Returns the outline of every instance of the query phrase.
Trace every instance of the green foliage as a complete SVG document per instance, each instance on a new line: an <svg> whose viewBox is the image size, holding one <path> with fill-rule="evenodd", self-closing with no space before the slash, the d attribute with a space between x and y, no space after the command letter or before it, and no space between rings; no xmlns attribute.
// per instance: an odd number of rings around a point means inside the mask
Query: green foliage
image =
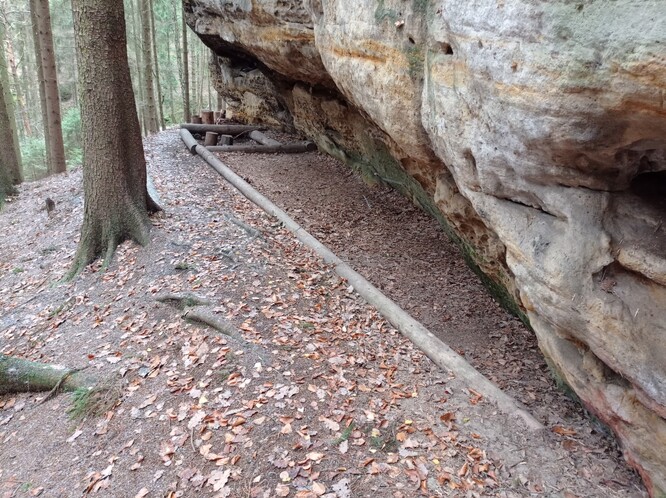
<svg viewBox="0 0 666 498"><path fill-rule="evenodd" d="M82 419L88 417L101 416L120 402L121 396L121 392L118 386L110 385L100 385L90 388L84 387L76 389L72 393L72 405L68 408L67 413L72 420Z"/></svg>
<svg viewBox="0 0 666 498"><path fill-rule="evenodd" d="M341 436L334 440L332 444L336 446L343 442L343 441L347 441L350 437L355 427L354 422L351 422L342 432Z"/></svg>
<svg viewBox="0 0 666 498"><path fill-rule="evenodd" d="M27 178L37 179L46 176L47 171L46 155L44 137L26 137L21 142L22 158L23 170L26 177Z"/></svg>
<svg viewBox="0 0 666 498"><path fill-rule="evenodd" d="M68 166L78 165L82 163L82 136L80 111L78 107L73 107L64 112L62 120L62 127L63 137Z"/></svg>

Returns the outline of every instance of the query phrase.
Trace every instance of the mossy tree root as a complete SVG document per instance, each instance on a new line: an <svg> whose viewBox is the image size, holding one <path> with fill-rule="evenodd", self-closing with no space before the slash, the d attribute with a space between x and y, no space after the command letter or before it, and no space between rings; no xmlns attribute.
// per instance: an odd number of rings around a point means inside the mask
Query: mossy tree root
<svg viewBox="0 0 666 498"><path fill-rule="evenodd" d="M56 389L64 391L74 391L78 389L89 389L96 385L97 379L89 373L84 370L71 369L60 365L40 363L0 354L0 395L9 393L50 391Z"/></svg>

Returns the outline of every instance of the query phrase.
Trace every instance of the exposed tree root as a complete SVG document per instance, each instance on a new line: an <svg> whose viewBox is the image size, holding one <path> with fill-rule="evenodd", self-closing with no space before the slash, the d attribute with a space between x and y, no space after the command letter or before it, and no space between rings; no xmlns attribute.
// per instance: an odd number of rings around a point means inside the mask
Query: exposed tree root
<svg viewBox="0 0 666 498"><path fill-rule="evenodd" d="M63 280L69 281L78 275L83 269L103 255L103 261L102 270L106 270L110 264L115 251L119 244L126 240L132 240L143 246L147 244L149 240L150 223L148 217L147 212L135 206L115 217L85 219L81 231L81 239L71 268ZM147 196L148 209L160 210L158 206Z"/></svg>
<svg viewBox="0 0 666 498"><path fill-rule="evenodd" d="M230 214L226 213L224 216L228 221L246 231L251 237L256 238L261 238L262 236L261 232L253 227L242 221Z"/></svg>
<svg viewBox="0 0 666 498"><path fill-rule="evenodd" d="M204 309L191 308L186 310L183 316L186 320L197 323L200 323L209 326L218 331L241 342L246 342L236 328L228 322L215 316L214 314Z"/></svg>
<svg viewBox="0 0 666 498"><path fill-rule="evenodd" d="M214 303L192 293L160 293L155 296L155 299L160 302L174 306L182 310L195 306L210 306Z"/></svg>
<svg viewBox="0 0 666 498"><path fill-rule="evenodd" d="M98 379L83 369L72 369L59 365L40 363L0 354L0 394L23 392L32 392L53 391L46 397L52 397L59 391L73 391L80 388L90 389L98 383Z"/></svg>

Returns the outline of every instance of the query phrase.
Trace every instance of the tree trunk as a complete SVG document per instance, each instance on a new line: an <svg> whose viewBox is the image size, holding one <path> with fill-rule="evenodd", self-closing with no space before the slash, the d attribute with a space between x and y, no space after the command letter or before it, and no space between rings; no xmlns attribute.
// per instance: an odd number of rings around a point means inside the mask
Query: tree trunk
<svg viewBox="0 0 666 498"><path fill-rule="evenodd" d="M155 81L157 97L157 105L159 120L160 130L165 129L165 125L163 105L163 100L160 79L159 61L158 56L156 34L154 8L153 0L150 0L150 18L151 36L153 56L154 61Z"/></svg>
<svg viewBox="0 0 666 498"><path fill-rule="evenodd" d="M6 195L13 193L13 185L20 183L22 180L22 175L20 161L20 154L16 129L16 123L14 118L12 97L9 88L9 80L7 72L7 66L4 55L4 27L0 22L0 201L4 200Z"/></svg>
<svg viewBox="0 0 666 498"><path fill-rule="evenodd" d="M0 395L11 393L49 391L57 387L65 391L73 391L79 388L89 388L96 384L96 379L90 374L84 371L78 371L58 365L39 363L0 354Z"/></svg>
<svg viewBox="0 0 666 498"><path fill-rule="evenodd" d="M148 122L144 89L145 88L143 79L144 73L143 69L141 31L140 0L130 0L129 3L131 12L129 17L130 21L131 36L133 43L136 66L135 77L135 81L137 92L134 94L139 96L136 102L138 115L143 136L148 135Z"/></svg>
<svg viewBox="0 0 666 498"><path fill-rule="evenodd" d="M26 102L24 92L27 92L27 88L24 88L20 81L18 73L18 68L14 46L9 35L6 39L8 60L6 61L11 72L14 89L16 96L16 105L17 109L15 109L20 117L17 121L17 130L22 129L22 135L23 137L32 135L31 125L27 115ZM18 126L19 122L23 123L21 127Z"/></svg>
<svg viewBox="0 0 666 498"><path fill-rule="evenodd" d="M147 212L159 209L148 195L146 165L130 77L126 46L125 19L123 13L123 0L72 0L79 78L80 98L84 148L83 182L84 190L84 217L78 249L69 277L73 277L88 264L103 255L107 267L118 244L129 238L141 244L147 243L150 224Z"/></svg>
<svg viewBox="0 0 666 498"><path fill-rule="evenodd" d="M214 132L206 132L205 137L204 145L207 146L216 146L218 142L218 133Z"/></svg>
<svg viewBox="0 0 666 498"><path fill-rule="evenodd" d="M37 74L40 103L40 107L42 118L42 132L44 137L45 147L45 163L47 173L52 170L50 152L50 143L49 130L47 125L48 119L48 114L46 98L46 87L43 70L41 55L41 44L35 4L36 0L29 0L30 13L32 30L32 34L35 56L35 63L37 70Z"/></svg>
<svg viewBox="0 0 666 498"><path fill-rule="evenodd" d="M156 109L153 74L152 47L152 42L150 26L150 20L151 16L150 9L150 0L140 0L139 4L140 8L142 41L143 73L144 93L146 106L148 133L151 134L157 132L159 128Z"/></svg>
<svg viewBox="0 0 666 498"><path fill-rule="evenodd" d="M62 134L60 105L57 72L51 27L51 20L48 0L31 0L31 10L34 9L34 20L35 18L40 51L37 57L41 58L41 63L45 88L46 118L44 126L48 131L49 174L66 172L66 165L63 139Z"/></svg>
<svg viewBox="0 0 666 498"><path fill-rule="evenodd" d="M183 66L182 70L183 78L183 98L184 122L189 123L191 119L190 92L189 75L189 60L187 36L187 27L184 16L182 12L182 58Z"/></svg>

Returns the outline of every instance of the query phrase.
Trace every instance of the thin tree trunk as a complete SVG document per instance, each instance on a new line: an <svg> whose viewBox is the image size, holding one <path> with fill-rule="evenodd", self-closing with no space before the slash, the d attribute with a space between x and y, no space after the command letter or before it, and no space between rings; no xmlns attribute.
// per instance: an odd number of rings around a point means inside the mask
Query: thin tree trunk
<svg viewBox="0 0 666 498"><path fill-rule="evenodd" d="M17 129L20 128L22 131L21 136L31 136L32 132L30 122L27 115L26 102L24 94L24 89L26 93L28 90L23 88L18 75L18 69L14 47L11 38L9 35L6 39L8 59L9 67L11 71L13 85L16 96L17 111L20 118L17 122ZM19 120L23 125L18 127Z"/></svg>
<svg viewBox="0 0 666 498"><path fill-rule="evenodd" d="M36 13L36 0L29 0L30 13L35 59L35 63L37 70L37 75L39 92L40 106L42 118L41 122L45 145L45 158L47 174L52 170L52 160L50 152L50 144L49 129L47 125L48 119L48 113L46 97L46 86L43 69L41 55L42 50L38 24Z"/></svg>
<svg viewBox="0 0 666 498"><path fill-rule="evenodd" d="M146 166L127 57L125 22L122 0L72 0L76 48L79 71L79 81L84 150L83 181L84 191L84 217L79 245L69 277L73 277L88 264L102 255L107 267L118 244L129 238L141 244L147 243L150 225L147 212L159 209L148 194Z"/></svg>
<svg viewBox="0 0 666 498"><path fill-rule="evenodd" d="M142 69L141 56L142 52L140 35L140 31L139 0L129 0L128 2L130 13L127 17L129 24L130 33L126 36L131 37L135 61L135 66L133 87L138 98L136 101L137 112L143 136L147 135L147 122L145 110L145 102L143 90Z"/></svg>
<svg viewBox="0 0 666 498"><path fill-rule="evenodd" d="M157 47L156 32L155 24L154 5L153 0L149 0L150 14L150 18L151 38L154 62L155 80L157 99L157 107L159 119L160 129L165 129L165 122L164 117L162 93L160 79L159 63Z"/></svg>
<svg viewBox="0 0 666 498"><path fill-rule="evenodd" d="M169 74L168 82L169 102L169 122L173 124L176 119L173 85L173 78L171 74ZM167 53L167 66L170 72L173 65L172 63L171 50L171 38L169 34L171 30L167 30L167 35L166 33L167 41L166 47Z"/></svg>
<svg viewBox="0 0 666 498"><path fill-rule="evenodd" d="M14 106L9 84L8 69L4 53L4 25L0 22L0 158L2 173L0 173L0 196L4 199L5 194L11 193L13 186L22 182L23 178L21 167L21 160L16 123L13 106Z"/></svg>
<svg viewBox="0 0 666 498"><path fill-rule="evenodd" d="M142 41L143 73L144 92L146 105L148 131L149 135L158 131L158 123L154 89L152 51L152 42L150 26L150 20L151 16L150 9L150 0L139 0L140 9Z"/></svg>
<svg viewBox="0 0 666 498"><path fill-rule="evenodd" d="M187 34L187 27L184 16L182 12L182 34L183 40L182 40L183 82L183 95L184 117L184 122L189 123L191 120L190 93L189 72L189 60Z"/></svg>
<svg viewBox="0 0 666 498"><path fill-rule="evenodd" d="M47 120L45 124L49 134L49 160L50 174L66 172L66 165L63 139L62 135L60 105L56 65L51 26L49 4L48 0L31 0L31 7L34 7L34 16L37 23L37 28L39 39L41 63L45 87L45 97L47 113Z"/></svg>

